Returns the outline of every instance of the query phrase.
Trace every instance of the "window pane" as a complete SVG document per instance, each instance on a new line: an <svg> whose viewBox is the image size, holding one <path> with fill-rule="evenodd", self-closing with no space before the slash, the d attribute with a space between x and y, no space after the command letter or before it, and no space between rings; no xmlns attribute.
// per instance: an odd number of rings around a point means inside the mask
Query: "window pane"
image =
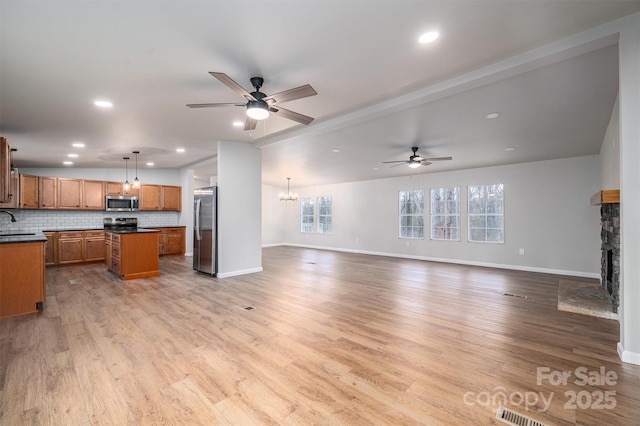
<svg viewBox="0 0 640 426"><path fill-rule="evenodd" d="M503 243L504 241L504 188L503 184L493 184L495 185L477 186L468 186L469 237L469 241Z"/></svg>
<svg viewBox="0 0 640 426"><path fill-rule="evenodd" d="M472 228L485 228L486 226L486 216L482 215L469 215L469 227Z"/></svg>
<svg viewBox="0 0 640 426"><path fill-rule="evenodd" d="M399 191L399 238L423 238L424 234L424 192L421 190L414 190L410 191Z"/></svg>
<svg viewBox="0 0 640 426"><path fill-rule="evenodd" d="M459 207L459 187L452 187L448 188L432 188L430 197L432 201L431 210L431 239L438 240L457 240L459 234L458 230L460 205Z"/></svg>

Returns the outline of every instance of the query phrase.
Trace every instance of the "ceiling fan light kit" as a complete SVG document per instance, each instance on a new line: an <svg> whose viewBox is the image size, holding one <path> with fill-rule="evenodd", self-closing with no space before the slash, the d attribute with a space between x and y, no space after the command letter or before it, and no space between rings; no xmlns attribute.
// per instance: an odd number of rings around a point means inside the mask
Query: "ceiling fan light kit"
<svg viewBox="0 0 640 426"><path fill-rule="evenodd" d="M413 154L409 158L409 160L389 161L385 161L381 163L399 163L391 167L399 166L403 164L407 164L411 168L417 168L423 165L426 166L430 165L434 161L443 161L452 160L452 157L445 157L425 158L417 154L419 147L411 147Z"/></svg>
<svg viewBox="0 0 640 426"><path fill-rule="evenodd" d="M310 124L314 118L280 107L279 104L285 102L316 95L318 93L308 84L281 92L268 96L260 90L264 81L263 77L252 77L250 81L255 90L250 93L224 73L216 72L210 72L211 75L240 95L244 97L247 102L246 104L234 103L219 103L187 104L187 107L194 108L223 107L231 106L242 107L246 107L246 112L247 118L245 122L244 130L255 130L258 120L263 120L269 117L271 113L297 122L306 125Z"/></svg>

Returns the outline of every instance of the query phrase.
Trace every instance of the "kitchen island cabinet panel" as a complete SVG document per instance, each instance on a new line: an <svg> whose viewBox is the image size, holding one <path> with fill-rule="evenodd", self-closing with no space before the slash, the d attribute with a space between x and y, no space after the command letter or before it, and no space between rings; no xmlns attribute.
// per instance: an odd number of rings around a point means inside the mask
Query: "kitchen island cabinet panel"
<svg viewBox="0 0 640 426"><path fill-rule="evenodd" d="M108 236L111 240L111 261L110 270L126 280L156 276L160 275L159 264L158 239L159 233L156 231L147 230L143 231L125 233L107 232Z"/></svg>
<svg viewBox="0 0 640 426"><path fill-rule="evenodd" d="M0 244L0 318L36 312L40 309L45 300L45 269L44 265L45 255L45 242L26 242L24 243Z"/></svg>

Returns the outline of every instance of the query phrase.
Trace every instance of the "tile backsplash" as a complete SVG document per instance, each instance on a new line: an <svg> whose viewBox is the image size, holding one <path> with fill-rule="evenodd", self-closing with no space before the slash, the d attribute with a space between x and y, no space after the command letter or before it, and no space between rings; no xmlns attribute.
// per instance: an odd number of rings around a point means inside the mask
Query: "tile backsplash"
<svg viewBox="0 0 640 426"><path fill-rule="evenodd" d="M49 210L25 210L13 209L9 211L16 217L16 222L10 222L10 215L0 214L0 231L12 231L23 230L32 231L88 229L103 229L103 217L138 217L138 227L171 226L180 226L181 212L148 211L134 212L77 211Z"/></svg>

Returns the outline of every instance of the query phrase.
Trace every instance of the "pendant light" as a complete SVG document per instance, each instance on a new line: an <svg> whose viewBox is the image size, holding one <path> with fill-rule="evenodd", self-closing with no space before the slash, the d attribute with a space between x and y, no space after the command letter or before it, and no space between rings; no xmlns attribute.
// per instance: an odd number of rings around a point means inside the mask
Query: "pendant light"
<svg viewBox="0 0 640 426"><path fill-rule="evenodd" d="M287 177L287 193L280 193L279 197L280 201L296 201L298 198L298 194L292 193L290 192L290 188L289 184L291 178Z"/></svg>
<svg viewBox="0 0 640 426"><path fill-rule="evenodd" d="M125 161L125 168L126 178L124 184L124 190L125 192L129 191L130 187L130 185L128 181L128 166L127 168L129 157L123 157L123 158Z"/></svg>
<svg viewBox="0 0 640 426"><path fill-rule="evenodd" d="M133 185L135 188L139 188L140 186L140 182L137 176L137 163L139 151L134 151L131 153L135 154L135 177Z"/></svg>

